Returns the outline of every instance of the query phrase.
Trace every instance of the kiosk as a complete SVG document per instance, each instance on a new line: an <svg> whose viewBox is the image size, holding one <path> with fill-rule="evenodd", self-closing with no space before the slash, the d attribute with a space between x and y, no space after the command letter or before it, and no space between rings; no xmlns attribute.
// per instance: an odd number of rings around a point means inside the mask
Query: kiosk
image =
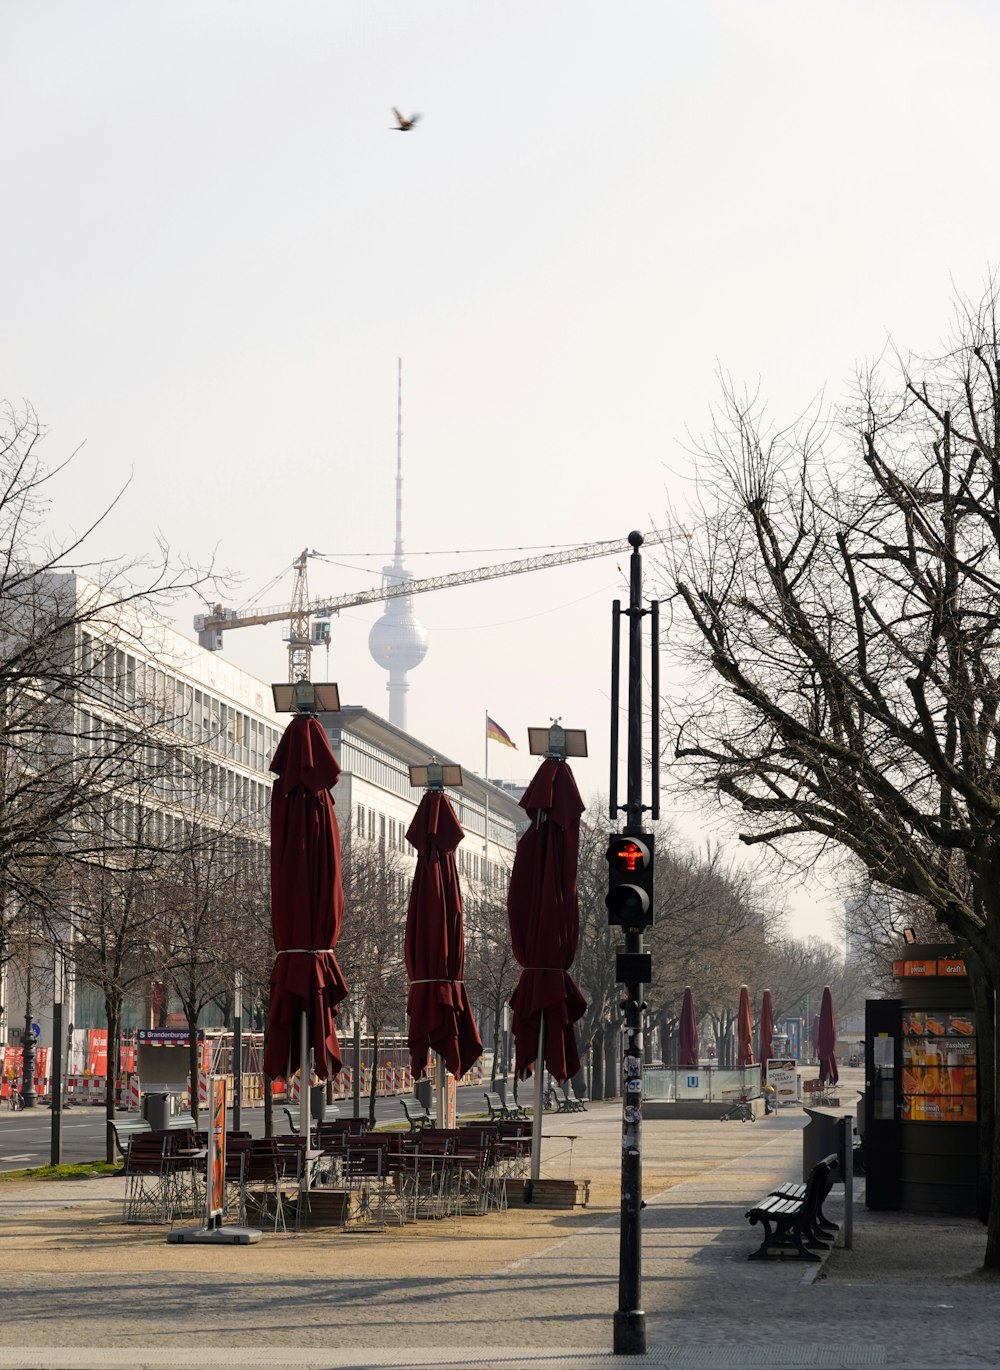
<svg viewBox="0 0 1000 1370"><path fill-rule="evenodd" d="M923 944L907 946L905 958L893 962L893 975L899 986L899 999L866 1001L866 1084L864 1131L867 1207L974 1216L977 1210L978 1164L977 1110L978 1092L976 1025L965 964L952 945Z"/></svg>
<svg viewBox="0 0 1000 1370"><path fill-rule="evenodd" d="M154 1129L169 1127L170 1096L184 1094L189 1088L190 1066L189 1033L186 1028L174 1029L139 1029L136 1042L137 1067L142 1093L142 1113ZM199 1054L205 1036L204 1031L198 1029ZM199 1083L196 1079L190 1086L197 1093Z"/></svg>

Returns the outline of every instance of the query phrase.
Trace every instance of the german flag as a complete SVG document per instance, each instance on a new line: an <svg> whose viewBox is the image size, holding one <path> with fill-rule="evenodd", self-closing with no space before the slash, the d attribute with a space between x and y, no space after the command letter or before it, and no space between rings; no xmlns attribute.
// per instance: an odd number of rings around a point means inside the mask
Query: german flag
<svg viewBox="0 0 1000 1370"><path fill-rule="evenodd" d="M487 715L486 726L486 730L487 740L495 741L512 748L517 749L515 744L505 730L501 727Z"/></svg>

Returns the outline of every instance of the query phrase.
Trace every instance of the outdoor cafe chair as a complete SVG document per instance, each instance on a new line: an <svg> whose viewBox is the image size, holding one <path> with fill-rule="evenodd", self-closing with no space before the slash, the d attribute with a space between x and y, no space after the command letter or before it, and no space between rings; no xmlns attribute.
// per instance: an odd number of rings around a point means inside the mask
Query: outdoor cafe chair
<svg viewBox="0 0 1000 1370"><path fill-rule="evenodd" d="M285 1216L286 1194L293 1188L297 1195L299 1184L299 1171L298 1150L291 1148L282 1148L272 1139L252 1139L244 1182L248 1209L252 1206L262 1225L270 1219L273 1231L287 1231Z"/></svg>
<svg viewBox="0 0 1000 1370"><path fill-rule="evenodd" d="M402 1169L405 1178L403 1190L413 1217L444 1217L453 1211L457 1171L453 1161L455 1133L447 1130L425 1129L416 1134L404 1135Z"/></svg>
<svg viewBox="0 0 1000 1370"><path fill-rule="evenodd" d="M499 1152L499 1138L495 1127L471 1126L460 1128L456 1140L456 1160L462 1165L457 1199L462 1208L474 1200L476 1212L483 1213L494 1207L501 1212L507 1208L506 1179Z"/></svg>
<svg viewBox="0 0 1000 1370"><path fill-rule="evenodd" d="M309 1210L309 1193L313 1185L319 1181L321 1172L322 1151L299 1133L274 1139L279 1150L285 1154L287 1164L290 1170L294 1156L294 1165L299 1187L296 1214L296 1230L299 1230L305 1212Z"/></svg>
<svg viewBox="0 0 1000 1370"><path fill-rule="evenodd" d="M507 1178L517 1178L526 1174L530 1157L532 1141L532 1126L530 1121L506 1120L494 1124L498 1130L498 1141L497 1146L498 1162Z"/></svg>
<svg viewBox="0 0 1000 1370"><path fill-rule="evenodd" d="M168 1220L172 1223L177 1216L198 1216L204 1209L206 1147L198 1144L197 1133L188 1129L172 1129L169 1134L164 1153L164 1167L165 1181L168 1193Z"/></svg>
<svg viewBox="0 0 1000 1370"><path fill-rule="evenodd" d="M344 1148L342 1158L342 1177L346 1193L342 1223L345 1228L352 1226L366 1226L384 1230L389 1215L401 1224L405 1219L405 1201L390 1169L388 1148L381 1145L352 1145Z"/></svg>
<svg viewBox="0 0 1000 1370"><path fill-rule="evenodd" d="M324 1120L318 1124L317 1131L319 1145L324 1146L344 1136L363 1134L369 1130L369 1125L367 1119L357 1118Z"/></svg>
<svg viewBox="0 0 1000 1370"><path fill-rule="evenodd" d="M252 1147L252 1138L248 1135L228 1134L227 1139L225 1161L225 1206L227 1214L231 1214L235 1206L238 1225L247 1226L247 1200L246 1185Z"/></svg>
<svg viewBox="0 0 1000 1370"><path fill-rule="evenodd" d="M170 1185L167 1173L167 1155L170 1142L169 1137L162 1133L134 1133L129 1139L124 1168L125 1188L122 1219L123 1223L165 1223L170 1219Z"/></svg>

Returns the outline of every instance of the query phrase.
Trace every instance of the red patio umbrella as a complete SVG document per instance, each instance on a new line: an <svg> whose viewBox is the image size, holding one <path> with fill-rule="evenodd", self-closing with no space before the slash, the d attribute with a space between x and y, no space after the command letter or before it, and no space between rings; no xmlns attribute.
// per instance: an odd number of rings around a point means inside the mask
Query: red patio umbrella
<svg viewBox="0 0 1000 1370"><path fill-rule="evenodd" d="M754 1064L752 1045L752 1016L749 992L747 985L741 985L740 990L737 1020L737 1064L740 1069Z"/></svg>
<svg viewBox="0 0 1000 1370"><path fill-rule="evenodd" d="M516 1072L520 1079L528 1079L538 1056L552 1075L560 1084L578 1072L580 1061L573 1024L585 1013L586 1001L568 972L575 957L579 935L577 880L580 817L585 809L571 771L565 760L545 759L519 802L532 821L517 843L508 892L508 916L514 955L523 968L511 1000ZM544 1040L539 1044L544 1019Z"/></svg>
<svg viewBox="0 0 1000 1370"><path fill-rule="evenodd" d="M819 1081L822 1086L828 1082L834 1086L839 1082L839 1074L835 1056L836 1028L831 990L829 986L824 986L816 1037L816 1051L819 1062Z"/></svg>
<svg viewBox="0 0 1000 1370"><path fill-rule="evenodd" d="M684 988L679 1024L679 1048L678 1063L681 1068L699 1066L699 1048L697 1026L691 987Z"/></svg>
<svg viewBox="0 0 1000 1370"><path fill-rule="evenodd" d="M325 1079L340 1072L342 1061L336 1030L337 1006L349 993L334 953L343 917L340 840L331 791L341 772L321 724L312 716L298 715L289 722L269 768L276 773L271 806L271 873L272 933L276 954L271 980L264 1072L271 1078L280 1078L302 1065L302 1089L307 1085L308 1062L302 1062L302 1014L305 1018L305 1039L314 1052L317 1077Z"/></svg>
<svg viewBox="0 0 1000 1370"><path fill-rule="evenodd" d="M408 1039L414 1078L425 1074L429 1049L436 1052L454 1077L462 1076L482 1054L483 1047L463 980L465 956L462 901L454 853L464 834L448 798L441 790L427 790L405 836L418 854L408 907L404 947L406 969L410 984L407 1008L409 1019Z"/></svg>
<svg viewBox="0 0 1000 1370"><path fill-rule="evenodd" d="M761 1066L762 1076L762 1082L766 1082L767 1061L774 1055L773 1043L774 1027L774 1018L771 991L766 988L763 992L758 1037L758 1058Z"/></svg>

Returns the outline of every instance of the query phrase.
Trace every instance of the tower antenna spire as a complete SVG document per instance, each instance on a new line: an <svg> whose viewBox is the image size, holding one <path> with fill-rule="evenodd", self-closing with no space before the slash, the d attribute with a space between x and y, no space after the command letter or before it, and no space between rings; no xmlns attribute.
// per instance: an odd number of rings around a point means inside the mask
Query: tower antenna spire
<svg viewBox="0 0 1000 1370"><path fill-rule="evenodd" d="M397 360L397 417L396 448L396 492L394 560L394 569L399 570L403 569L402 509L402 360L400 356Z"/></svg>
<svg viewBox="0 0 1000 1370"><path fill-rule="evenodd" d="M369 636L369 648L375 661L388 672L389 721L406 730L406 696L409 690L408 673L423 661L428 647L427 631L414 615L410 596L400 596L387 600L385 611L372 627ZM400 356L397 360L397 398L395 539L392 565L383 566L383 586L388 589L398 588L412 578L403 561L402 510L402 360Z"/></svg>

